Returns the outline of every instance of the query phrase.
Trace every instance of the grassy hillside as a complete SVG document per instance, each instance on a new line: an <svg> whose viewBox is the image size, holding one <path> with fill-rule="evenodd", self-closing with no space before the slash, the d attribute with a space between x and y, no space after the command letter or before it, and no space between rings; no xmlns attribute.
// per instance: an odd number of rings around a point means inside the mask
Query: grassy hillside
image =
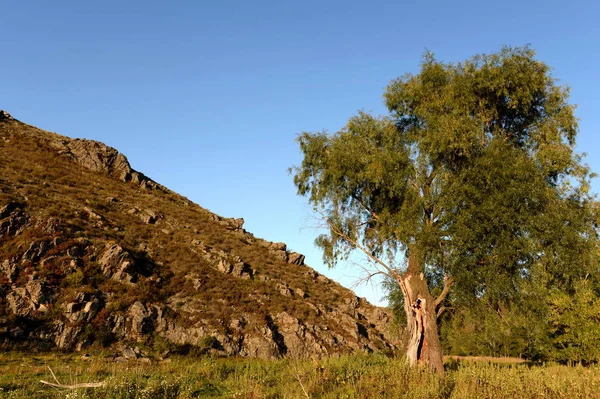
<svg viewBox="0 0 600 399"><path fill-rule="evenodd" d="M106 346L122 341L147 344L161 349L190 345L208 352L265 357L322 355L353 350L393 350L394 339L388 328L390 317L386 310L378 309L304 264L302 255L288 251L284 243L272 243L256 237L243 229L243 220L218 216L160 185L130 167L125 157L101 143L85 140L75 140L35 128L8 117L0 119L0 294L0 341L8 347L16 343L35 344L44 348L81 349L91 345Z"/></svg>

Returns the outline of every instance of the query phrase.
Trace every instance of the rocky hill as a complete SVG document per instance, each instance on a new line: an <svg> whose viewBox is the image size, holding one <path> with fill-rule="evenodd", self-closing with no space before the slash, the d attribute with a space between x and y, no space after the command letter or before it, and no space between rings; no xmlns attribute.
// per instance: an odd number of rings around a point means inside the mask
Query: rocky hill
<svg viewBox="0 0 600 399"><path fill-rule="evenodd" d="M73 139L28 126L0 110L0 346L34 346L47 349L79 350L92 346L100 347L143 348L147 351L184 350L226 355L254 356L263 358L319 356L351 351L389 351L394 349L393 334L389 333L390 316L387 310L376 307L304 264L304 255L287 250L286 244L264 241L243 229L244 220L218 216L171 191L131 168L125 156L114 149L96 141ZM120 350L132 357L140 356L140 351Z"/></svg>

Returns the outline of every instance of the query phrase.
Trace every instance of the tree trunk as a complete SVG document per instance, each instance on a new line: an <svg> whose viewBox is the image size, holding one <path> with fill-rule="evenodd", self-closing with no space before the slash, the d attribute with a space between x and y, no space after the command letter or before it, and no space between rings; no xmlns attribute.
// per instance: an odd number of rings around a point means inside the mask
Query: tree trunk
<svg viewBox="0 0 600 399"><path fill-rule="evenodd" d="M425 365L443 377L444 370L441 346L438 334L435 299L430 293L419 260L415 254L410 254L408 269L403 276L397 278L404 297L404 302L407 321L408 340L406 355L410 365Z"/></svg>

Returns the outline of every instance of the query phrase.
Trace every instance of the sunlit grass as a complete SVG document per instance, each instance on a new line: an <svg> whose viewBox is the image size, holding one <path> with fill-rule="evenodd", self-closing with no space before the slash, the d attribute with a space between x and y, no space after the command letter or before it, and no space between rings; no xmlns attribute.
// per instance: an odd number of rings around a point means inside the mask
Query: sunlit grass
<svg viewBox="0 0 600 399"><path fill-rule="evenodd" d="M93 355L90 360L84 360L75 355L5 353L0 356L0 397L15 398L280 398L546 398L600 398L600 368L578 366L503 364L489 361L469 362L452 360L448 365L447 379L443 382L426 370L409 368L402 360L378 355L356 355L326 358L318 360L297 360L287 359L272 361L252 359L224 359L177 357L165 361L148 364L135 362L117 363L101 354ZM61 383L70 385L91 382L105 382L105 387L70 390L54 388L43 384L39 380L54 381L50 368Z"/></svg>

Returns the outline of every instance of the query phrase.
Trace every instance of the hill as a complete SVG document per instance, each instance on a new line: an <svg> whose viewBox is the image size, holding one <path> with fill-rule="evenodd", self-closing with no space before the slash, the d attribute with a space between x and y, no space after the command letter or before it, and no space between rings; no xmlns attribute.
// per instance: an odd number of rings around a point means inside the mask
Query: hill
<svg viewBox="0 0 600 399"><path fill-rule="evenodd" d="M100 142L65 137L24 124L0 110L0 344L5 348L21 345L47 349L80 350L92 346L119 347L124 355L137 358L141 352L130 348L137 346L157 351L174 350L196 350L202 353L259 357L263 358L320 356L353 351L389 351L394 349L394 334L390 333L391 316L386 309L378 308L304 264L304 255L287 250L286 244L270 242L256 237L243 228L243 219L218 216L166 188L132 168L124 155Z"/></svg>

